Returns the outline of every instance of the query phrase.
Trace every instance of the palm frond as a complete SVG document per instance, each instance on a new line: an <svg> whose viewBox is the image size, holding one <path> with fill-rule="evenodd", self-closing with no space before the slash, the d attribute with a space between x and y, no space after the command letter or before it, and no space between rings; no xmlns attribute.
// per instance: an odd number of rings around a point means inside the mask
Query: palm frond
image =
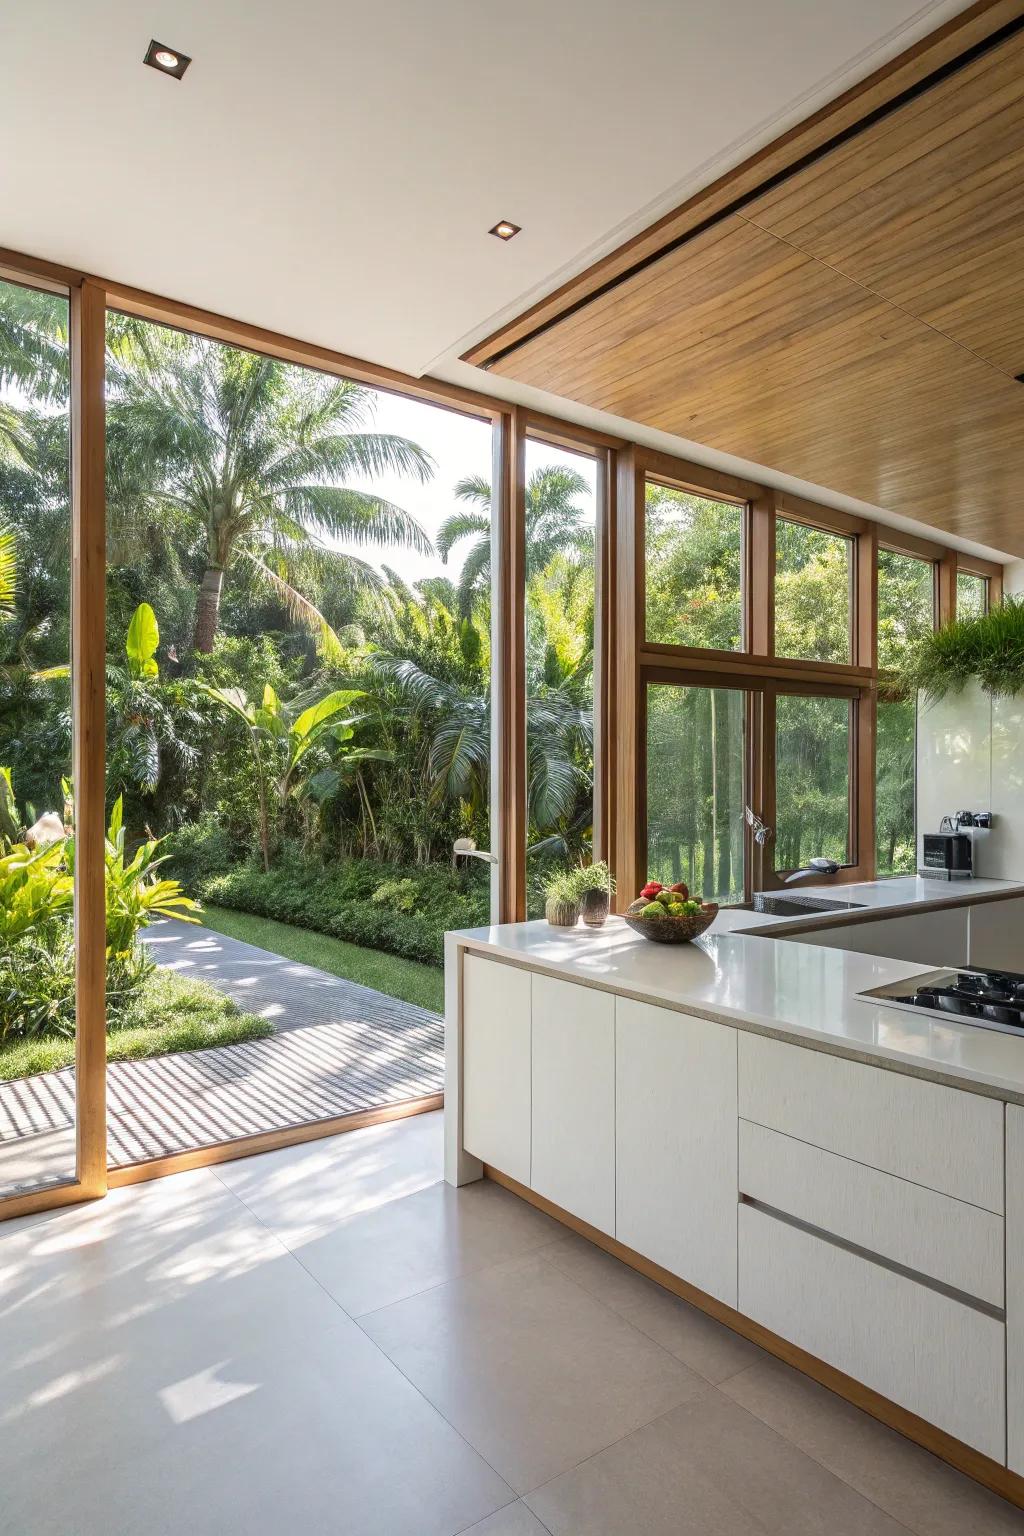
<svg viewBox="0 0 1024 1536"><path fill-rule="evenodd" d="M317 607L306 598L282 576L254 554L246 552L248 559L260 578L271 588L283 604L291 620L312 635L316 642L319 654L328 663L339 664L345 659L345 649L335 631Z"/></svg>
<svg viewBox="0 0 1024 1536"><path fill-rule="evenodd" d="M361 544L372 543L410 548L423 555L433 554L433 544L419 522L402 508L376 494L345 487L310 484L289 486L280 493L280 502L288 515L334 536Z"/></svg>

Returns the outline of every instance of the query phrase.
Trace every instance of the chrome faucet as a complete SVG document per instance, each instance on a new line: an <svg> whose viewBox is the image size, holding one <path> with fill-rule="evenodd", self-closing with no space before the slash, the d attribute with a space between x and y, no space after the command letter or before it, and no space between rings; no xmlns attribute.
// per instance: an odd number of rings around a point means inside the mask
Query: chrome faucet
<svg viewBox="0 0 1024 1536"><path fill-rule="evenodd" d="M840 870L841 864L835 860L821 855L810 859L806 866L787 875L783 883L788 885L805 879L813 875L824 876L833 876Z"/></svg>

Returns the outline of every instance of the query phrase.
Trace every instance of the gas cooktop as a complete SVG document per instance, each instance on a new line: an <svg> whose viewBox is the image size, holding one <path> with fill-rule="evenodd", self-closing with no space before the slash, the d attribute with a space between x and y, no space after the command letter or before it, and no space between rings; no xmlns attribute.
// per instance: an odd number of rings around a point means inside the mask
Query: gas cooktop
<svg viewBox="0 0 1024 1536"><path fill-rule="evenodd" d="M887 1005L917 1011L923 1010L952 1016L959 1021L1003 1032L1024 1034L1024 974L990 970L963 969L935 970L864 992L859 996Z"/></svg>

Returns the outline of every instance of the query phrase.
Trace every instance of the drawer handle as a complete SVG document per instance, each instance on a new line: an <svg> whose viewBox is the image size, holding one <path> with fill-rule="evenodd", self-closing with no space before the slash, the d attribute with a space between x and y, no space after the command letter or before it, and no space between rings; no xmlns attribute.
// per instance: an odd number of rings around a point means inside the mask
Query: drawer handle
<svg viewBox="0 0 1024 1536"><path fill-rule="evenodd" d="M741 1192L739 1202L777 1221L806 1233L901 1277L910 1279L944 1296L1005 1324L1006 1314L1004 1309L935 1279L928 1275L866 1248Z"/></svg>

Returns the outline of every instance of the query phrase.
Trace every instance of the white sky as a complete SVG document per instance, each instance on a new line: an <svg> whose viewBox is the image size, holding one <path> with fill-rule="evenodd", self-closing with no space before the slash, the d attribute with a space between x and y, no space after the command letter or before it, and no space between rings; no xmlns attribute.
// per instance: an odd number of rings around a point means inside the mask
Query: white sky
<svg viewBox="0 0 1024 1536"><path fill-rule="evenodd" d="M425 484L403 476L377 477L371 485L376 491L414 515L433 540L442 521L461 506L452 493L456 482L472 473L491 480L491 426L436 406L382 392L377 395L377 406L371 429L406 436L428 451L438 464L433 479ZM361 552L371 563L391 565L408 584L430 575L446 575L456 580L469 541L455 547L446 566L437 555L426 558L411 550L368 546ZM592 517L596 494L596 463L591 459L528 440L527 447L527 475L543 465L557 464L574 468L586 477L591 488L585 503ZM368 489L372 482L352 479L351 485Z"/></svg>

